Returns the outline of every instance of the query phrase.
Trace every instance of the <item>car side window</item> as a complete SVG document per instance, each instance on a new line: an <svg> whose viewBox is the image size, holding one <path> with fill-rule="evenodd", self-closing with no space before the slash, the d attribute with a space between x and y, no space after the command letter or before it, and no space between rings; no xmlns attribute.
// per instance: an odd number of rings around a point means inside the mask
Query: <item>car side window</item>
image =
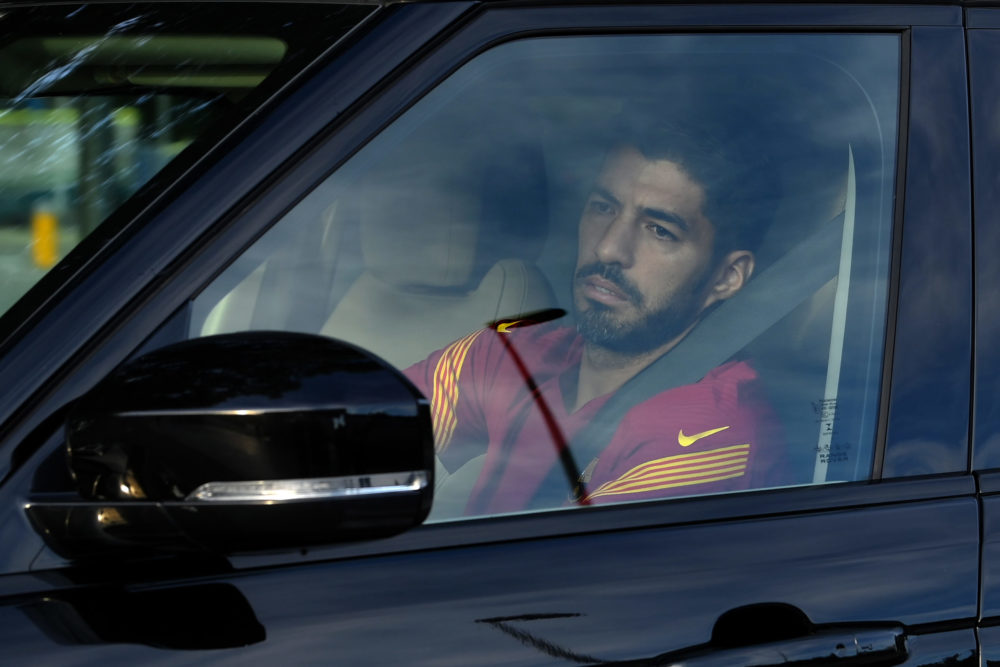
<svg viewBox="0 0 1000 667"><path fill-rule="evenodd" d="M900 40L891 34L703 34L695 35L544 37L503 44L473 59L440 84L312 191L200 293L192 305L190 337L264 328L319 333L364 347L403 371L430 401L439 466L433 520L865 479L872 467L885 323L896 160Z"/></svg>

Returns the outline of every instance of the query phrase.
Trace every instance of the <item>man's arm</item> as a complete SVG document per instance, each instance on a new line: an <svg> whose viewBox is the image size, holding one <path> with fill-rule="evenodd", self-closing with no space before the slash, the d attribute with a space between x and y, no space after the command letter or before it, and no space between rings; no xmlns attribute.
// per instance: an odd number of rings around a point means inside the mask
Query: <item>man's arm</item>
<svg viewBox="0 0 1000 667"><path fill-rule="evenodd" d="M430 401L436 452L447 469L453 470L466 461L484 451L488 435L482 399L489 378L486 372L491 355L489 330L478 330L433 353L426 359L406 369L404 373Z"/></svg>

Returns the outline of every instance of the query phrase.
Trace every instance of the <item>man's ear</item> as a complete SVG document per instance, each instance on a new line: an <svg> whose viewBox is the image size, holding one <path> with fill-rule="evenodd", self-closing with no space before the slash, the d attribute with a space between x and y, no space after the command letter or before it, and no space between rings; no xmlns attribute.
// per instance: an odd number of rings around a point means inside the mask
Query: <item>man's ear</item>
<svg viewBox="0 0 1000 667"><path fill-rule="evenodd" d="M737 250L731 252L724 257L720 263L706 297L705 309L715 303L728 299L738 292L749 281L755 266L755 259L752 252L745 250Z"/></svg>

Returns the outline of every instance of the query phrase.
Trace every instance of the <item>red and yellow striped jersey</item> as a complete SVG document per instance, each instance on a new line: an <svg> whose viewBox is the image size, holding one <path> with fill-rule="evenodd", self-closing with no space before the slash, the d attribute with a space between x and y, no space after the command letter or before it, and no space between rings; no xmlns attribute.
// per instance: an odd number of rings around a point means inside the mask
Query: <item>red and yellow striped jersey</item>
<svg viewBox="0 0 1000 667"><path fill-rule="evenodd" d="M783 438L759 385L756 372L747 362L731 362L716 368L695 384L670 389L630 409L610 442L594 460L576 462L582 471L579 481L550 473L560 464L560 452L597 413L608 397L597 398L571 413L564 392L572 393L583 345L573 328L540 325L521 328L485 329L461 339L407 370L407 375L431 400L436 446L445 466L454 469L466 460L486 452L486 461L466 512L472 514L512 512L531 506L544 484L559 483L564 493L555 493L560 503L569 502L572 486L577 486L578 502L599 503L649 499L675 495L708 494L783 484L785 455Z"/></svg>

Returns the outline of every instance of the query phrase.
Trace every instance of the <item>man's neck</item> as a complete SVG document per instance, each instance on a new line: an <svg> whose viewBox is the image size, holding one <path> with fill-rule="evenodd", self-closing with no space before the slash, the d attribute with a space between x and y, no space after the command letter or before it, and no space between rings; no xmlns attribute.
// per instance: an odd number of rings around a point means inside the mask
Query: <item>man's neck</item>
<svg viewBox="0 0 1000 667"><path fill-rule="evenodd" d="M617 391L629 380L650 365L654 361L674 348L689 332L694 327L694 324L675 338L650 351L636 354L621 353L586 342L583 349L576 386L576 397L570 412L574 412L593 399Z"/></svg>

